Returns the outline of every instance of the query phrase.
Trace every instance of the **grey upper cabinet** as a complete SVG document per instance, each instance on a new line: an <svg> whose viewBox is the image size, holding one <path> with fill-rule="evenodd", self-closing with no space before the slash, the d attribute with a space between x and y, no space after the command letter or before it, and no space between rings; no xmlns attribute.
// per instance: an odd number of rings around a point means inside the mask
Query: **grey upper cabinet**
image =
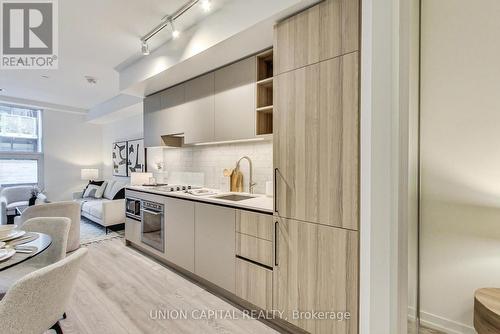
<svg viewBox="0 0 500 334"><path fill-rule="evenodd" d="M145 147L154 147L164 145L161 136L182 133L184 132L184 121L183 112L185 96L184 85L179 85L147 97L144 101L144 141Z"/></svg>
<svg viewBox="0 0 500 334"><path fill-rule="evenodd" d="M252 56L235 63L147 97L144 101L144 129L145 147L165 146L161 136L184 134L184 144L191 144L255 138L256 121L256 98L255 94L256 72L256 57Z"/></svg>
<svg viewBox="0 0 500 334"><path fill-rule="evenodd" d="M185 144L191 144L205 142L209 142L214 140L214 73L212 72L189 81L185 83L185 92L186 102L184 105L183 121L185 125Z"/></svg>
<svg viewBox="0 0 500 334"><path fill-rule="evenodd" d="M161 106L164 111L164 117L162 125L163 127L163 131L162 135L166 135L179 134L185 132L185 126L184 119L183 115L185 106L184 107L185 97L185 88L184 84L180 84L182 85L175 86L161 93L160 92L161 102Z"/></svg>
<svg viewBox="0 0 500 334"><path fill-rule="evenodd" d="M160 97L159 93L154 95L149 96L144 99L144 118L143 122L144 130L144 143L145 147L153 147L161 145L161 138L159 134L158 134L161 128L161 119L163 115L161 108Z"/></svg>
<svg viewBox="0 0 500 334"><path fill-rule="evenodd" d="M215 73L215 141L222 141L242 139L247 139L255 137L255 100L256 64L256 57L250 57L218 70Z"/></svg>

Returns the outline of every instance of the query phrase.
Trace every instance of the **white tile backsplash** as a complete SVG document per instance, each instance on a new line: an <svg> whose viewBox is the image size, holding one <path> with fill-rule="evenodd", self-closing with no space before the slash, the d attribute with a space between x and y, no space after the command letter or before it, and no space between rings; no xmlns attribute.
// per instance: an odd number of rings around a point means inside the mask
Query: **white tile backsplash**
<svg viewBox="0 0 500 334"><path fill-rule="evenodd" d="M253 164L253 179L257 184L254 189L255 193L265 193L265 181L272 181L273 155L273 148L271 139L265 141L238 143L177 148L148 149L148 171L154 172L158 182L166 182L175 183L190 177L192 178L193 182L184 181L180 183L193 183L203 181L203 186L223 190L229 190L229 177L223 177L223 169L233 169L240 158L244 156L249 156ZM248 181L249 175L248 162L244 159L240 164L240 168L244 176L244 190L248 192ZM155 165L162 160L164 172L159 173ZM184 177L181 173L188 173Z"/></svg>

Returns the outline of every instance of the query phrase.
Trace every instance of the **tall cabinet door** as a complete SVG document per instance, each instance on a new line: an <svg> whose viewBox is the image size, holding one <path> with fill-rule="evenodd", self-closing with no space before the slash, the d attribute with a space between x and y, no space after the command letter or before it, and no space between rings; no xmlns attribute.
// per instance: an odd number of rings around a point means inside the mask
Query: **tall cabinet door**
<svg viewBox="0 0 500 334"><path fill-rule="evenodd" d="M273 308L282 312L289 322L313 334L352 334L357 333L358 324L358 261L358 232L326 226L284 219L278 219L276 265L274 269ZM342 312L346 318L342 321L330 319L326 320L308 319L307 315L314 311L327 312Z"/></svg>
<svg viewBox="0 0 500 334"><path fill-rule="evenodd" d="M353 229L358 229L358 61L358 52L342 56L281 74L277 77L275 85L274 123L274 161L276 185L275 190L275 211L281 217Z"/></svg>

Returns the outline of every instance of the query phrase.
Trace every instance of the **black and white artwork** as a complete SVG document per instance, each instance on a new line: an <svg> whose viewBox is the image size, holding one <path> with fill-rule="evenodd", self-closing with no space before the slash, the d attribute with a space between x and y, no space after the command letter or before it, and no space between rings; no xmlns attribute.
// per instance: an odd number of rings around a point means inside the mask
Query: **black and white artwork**
<svg viewBox="0 0 500 334"><path fill-rule="evenodd" d="M121 176L125 177L128 175L127 172L127 140L122 142L117 142L113 143L112 153L113 175L116 176Z"/></svg>
<svg viewBox="0 0 500 334"><path fill-rule="evenodd" d="M137 140L132 140L127 142L127 156L128 164L127 162L128 175L134 172L144 172L144 142L142 138Z"/></svg>

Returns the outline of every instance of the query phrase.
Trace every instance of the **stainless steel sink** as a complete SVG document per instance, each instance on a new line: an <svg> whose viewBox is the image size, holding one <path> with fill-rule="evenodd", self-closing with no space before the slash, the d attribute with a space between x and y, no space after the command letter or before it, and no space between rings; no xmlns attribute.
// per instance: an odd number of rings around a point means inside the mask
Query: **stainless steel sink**
<svg viewBox="0 0 500 334"><path fill-rule="evenodd" d="M221 195L213 197L214 198L232 201L240 201L255 198L255 196L242 195L234 194L230 194L226 195Z"/></svg>

